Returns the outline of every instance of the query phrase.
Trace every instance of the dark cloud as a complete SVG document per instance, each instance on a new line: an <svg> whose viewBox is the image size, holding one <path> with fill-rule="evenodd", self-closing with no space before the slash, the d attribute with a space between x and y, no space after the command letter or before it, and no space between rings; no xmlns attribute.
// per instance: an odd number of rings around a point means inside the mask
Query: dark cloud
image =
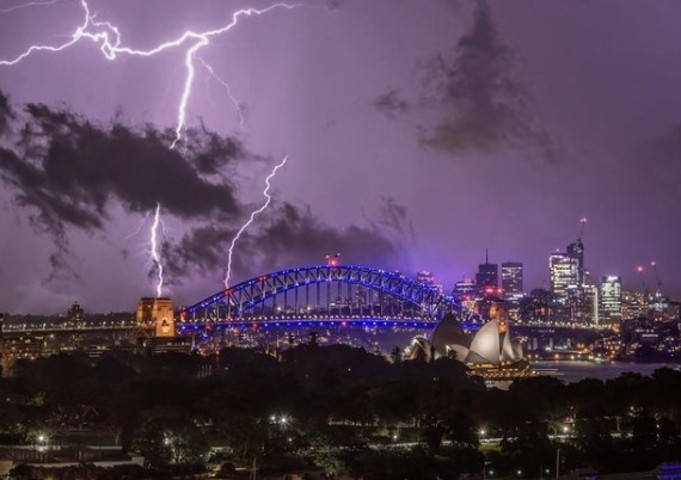
<svg viewBox="0 0 681 480"><path fill-rule="evenodd" d="M527 95L523 85L514 78L514 64L513 53L504 41L494 23L490 9L483 0L477 3L472 25L469 31L460 38L453 61L440 54L429 65L427 83L429 102L436 104L441 111L439 120L433 127L425 127L422 132L422 143L427 147L454 154L475 151L493 151L503 146L529 147L539 149L548 159L555 159L551 138L545 130L537 126L527 108Z"/></svg>
<svg viewBox="0 0 681 480"><path fill-rule="evenodd" d="M0 90L0 136L4 135L7 131L11 120L14 118L14 113L9 102L9 98Z"/></svg>
<svg viewBox="0 0 681 480"><path fill-rule="evenodd" d="M55 229L57 225L69 224L86 230L99 229L107 218L109 205L117 200L128 210L134 212L150 211L160 203L165 211L178 217L189 218L215 216L232 217L239 212L233 186L221 178L216 181L207 175L217 173L220 167L242 154L240 146L231 139L224 139L205 131L189 132L194 146L184 152L169 149L169 135L148 127L139 131L117 124L107 127L97 126L66 111L55 111L43 105L29 105L26 110L30 118L22 129L21 138L14 149L3 148L0 173L5 181L17 189L16 199L21 205L34 207L38 211L37 218L46 228Z"/></svg>
<svg viewBox="0 0 681 480"><path fill-rule="evenodd" d="M210 224L196 228L184 235L176 245L168 241L163 243L163 256L165 263L165 268L169 273L169 277L175 283L181 283L181 278L191 273L197 272L203 274L222 270L226 265L228 247L237 230L222 224Z"/></svg>
<svg viewBox="0 0 681 480"><path fill-rule="evenodd" d="M293 265L307 265L321 263L325 254L331 252L339 252L352 263L373 265L389 268L394 268L408 262L405 251L399 242L391 239L375 225L368 227L353 225L340 229L326 224L315 217L308 208L300 209L288 203L278 206L274 206L259 219L263 226L254 225L240 240L236 247L233 266L239 276L248 276ZM168 270L176 279L194 271L202 273L224 269L226 265L226 252L235 230L222 225L214 224L191 231L176 245L166 244L164 250Z"/></svg>
<svg viewBox="0 0 681 480"><path fill-rule="evenodd" d="M0 178L14 190L14 202L29 211L32 225L53 237L55 251L51 258L53 270L66 270L69 263L69 232L74 229L105 234L116 206L121 205L127 213L151 212L159 203L164 214L182 219L186 233L175 244L166 238L163 243L165 267L178 284L186 273L224 271L229 244L248 212L235 196L235 187L227 180L225 167L245 154L241 146L232 139L221 137L202 128L186 132L185 149L171 151L168 147L175 132L160 132L150 127L135 129L116 123L109 126L97 125L66 110L56 110L43 105L29 104L18 137L12 145L0 149ZM410 230L406 209L388 199L379 219L366 227L350 226L338 229L317 220L308 209L300 210L289 204L270 208L242 238L237 248L235 271L250 274L260 270L300 263L314 263L322 259L325 253L341 251L355 261L389 266L402 255L397 232Z"/></svg>
<svg viewBox="0 0 681 480"><path fill-rule="evenodd" d="M223 137L206 129L202 123L200 130L190 129L185 133L184 146L184 152L189 153L188 157L191 161L193 165L200 174L208 175L219 174L225 165L236 158L243 157L244 155L241 144L233 138Z"/></svg>
<svg viewBox="0 0 681 480"><path fill-rule="evenodd" d="M241 146L232 139L221 137L204 129L186 132L192 145L181 151L168 149L173 133L158 131L148 126L138 130L116 123L109 126L96 125L66 110L56 110L40 104L28 104L15 143L0 148L0 178L14 190L14 199L17 204L28 209L32 224L53 237L56 249L51 260L54 268L63 268L68 250L68 228L75 228L89 232L103 230L110 219L112 207L119 204L129 212L148 212L160 204L165 213L184 219L200 219L215 218L226 221L234 218L241 212L232 185L218 173L230 162L244 155Z"/></svg>
<svg viewBox="0 0 681 480"><path fill-rule="evenodd" d="M282 257L290 264L309 263L311 259L321 261L327 252L340 252L353 263L368 264L383 266L387 268L396 267L395 262L401 258L405 261L405 253L399 244L390 240L378 229L353 225L340 229L327 225L313 216L309 208L301 210L289 204L284 204L281 208L277 209L270 222L258 237L252 239L253 250L261 253L264 265L280 264Z"/></svg>
<svg viewBox="0 0 681 480"><path fill-rule="evenodd" d="M387 92L378 96L372 101L372 105L379 111L393 118L398 114L404 113L409 109L409 105L407 101L401 98L397 90L392 89Z"/></svg>

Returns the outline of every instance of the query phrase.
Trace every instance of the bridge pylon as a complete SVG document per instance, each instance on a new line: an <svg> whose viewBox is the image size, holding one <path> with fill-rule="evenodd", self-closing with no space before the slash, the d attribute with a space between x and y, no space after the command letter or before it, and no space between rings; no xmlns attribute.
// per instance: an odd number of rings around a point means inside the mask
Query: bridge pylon
<svg viewBox="0 0 681 480"><path fill-rule="evenodd" d="M150 297L144 297L139 300L136 315L136 321L138 326L144 328L153 328L154 336L164 338L175 337L175 323L173 305L172 299L168 297L160 297L156 298Z"/></svg>

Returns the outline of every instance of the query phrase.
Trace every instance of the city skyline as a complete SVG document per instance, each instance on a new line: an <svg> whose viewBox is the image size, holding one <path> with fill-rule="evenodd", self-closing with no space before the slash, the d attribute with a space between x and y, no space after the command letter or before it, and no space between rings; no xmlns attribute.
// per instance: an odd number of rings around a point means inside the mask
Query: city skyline
<svg viewBox="0 0 681 480"><path fill-rule="evenodd" d="M15 65L0 65L0 90L9 99L0 105L0 146L12 151L21 126L47 118L59 123L61 109L75 114L68 134L80 136L86 123L100 142L94 145L79 136L78 155L35 161L37 177L48 187L37 190L20 168L26 158L2 159L0 311L53 313L78 300L91 311L132 310L141 295L154 295L156 274L148 250L149 218L158 204L165 224L166 291L180 303L190 303L217 289L222 281L231 236L261 202L265 176L288 154L289 161L272 181L272 208L255 221L235 250L235 281L292 266L322 263L325 252L339 251L347 262L413 273L426 268L449 288L464 276L472 276L487 247L494 262L523 262L525 290L549 287L548 255L576 240L582 215L590 219L584 235L585 264L595 281L606 275L621 276L625 289L640 289L636 266L646 266L649 285L656 281L649 262L657 262L666 293L676 299L681 293L681 264L675 240L681 233L675 219L679 193L672 179L679 174L678 86L681 68L674 51L680 35L673 21L681 7L672 3L603 2L588 10L578 3L547 4L429 0L416 6L379 1L368 5L351 0L250 16L202 50L187 108L187 128L193 128L196 142L188 151L167 150L173 139L184 77L183 46L153 58L106 58L92 41L81 42L59 53L36 52ZM223 25L243 3L206 1L199 9L184 2L91 3L98 19L119 26L123 45L148 49L188 29L205 30ZM64 41L83 20L79 2L62 1L0 13L1 61L14 58L31 45ZM113 153L112 120L130 130L132 141ZM139 133L147 123L159 132L160 141L150 147ZM205 155L212 137L202 127L222 138L217 150ZM78 207L78 222L65 214L64 206ZM45 103L46 111L25 111L28 103ZM133 179L142 178L154 185L136 190ZM268 8L268 2L253 2L255 8Z"/></svg>

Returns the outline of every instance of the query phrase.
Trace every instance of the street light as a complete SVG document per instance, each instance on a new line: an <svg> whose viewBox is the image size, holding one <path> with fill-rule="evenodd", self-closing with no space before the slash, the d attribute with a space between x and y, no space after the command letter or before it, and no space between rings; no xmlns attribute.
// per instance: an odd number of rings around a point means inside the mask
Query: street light
<svg viewBox="0 0 681 480"><path fill-rule="evenodd" d="M487 466L492 464L488 461L485 461L483 465L483 480L485 480L487 479L487 475L492 476L494 472L491 470L487 471Z"/></svg>

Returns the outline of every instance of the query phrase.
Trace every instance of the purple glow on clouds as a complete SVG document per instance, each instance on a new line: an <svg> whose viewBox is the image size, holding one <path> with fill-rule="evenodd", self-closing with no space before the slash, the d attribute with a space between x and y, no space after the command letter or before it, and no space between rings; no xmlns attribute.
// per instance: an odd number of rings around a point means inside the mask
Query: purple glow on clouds
<svg viewBox="0 0 681 480"><path fill-rule="evenodd" d="M678 254L680 189L673 178L681 178L681 133L679 129L681 58L677 53L681 38L675 19L681 15L680 3L600 0L595 2L489 2L491 18L511 54L512 75L527 93L526 109L533 122L550 135L558 153L556 162L546 162L534 148L502 142L492 148L448 151L423 145L422 136L454 111L427 80L430 64L439 53L450 67L457 60L459 39L474 32L475 8L473 2L436 0L412 2L346 0L331 12L318 8L303 8L250 19L203 50L200 57L225 81L243 109L244 127L231 99L206 68L199 66L187 118L189 127L203 124L221 134L237 136L251 153L281 159L286 153L297 160L278 173L273 201L311 206L313 214L329 225L365 224L381 210L385 197L407 208L416 236L407 242L410 257L394 259L404 270L430 269L447 284L473 272L489 246L493 261L524 261L528 287L547 287L548 253L574 240L580 216L589 217L585 238L587 265L596 279L607 273L622 274L627 285L636 286L635 265L656 259L666 289L675 296L681 294L681 258ZM119 207L103 232L71 231L72 265L81 279L47 281L51 237L37 233L4 187L0 220L0 311L62 311L71 300L80 299L88 310L131 309L141 294L153 294L143 236L125 239L141 219ZM110 63L88 42L56 55L38 54L11 68L0 67L0 86L17 109L29 101L62 106L105 124L116 115L135 126L147 122L162 128L173 128L185 74L182 49L151 58L122 58ZM266 7L268 2L180 1L157 0L104 2L91 1L93 12L119 26L127 44L148 48L185 30L214 28L243 6ZM23 2L0 0L0 58L11 58L31 44L64 41L82 19L79 4L70 0L16 9ZM171 292L179 302L191 302L221 288L223 261L212 272L194 273ZM271 162L241 163L233 173L239 182L240 201L256 205ZM185 225L182 219L167 218L170 236L180 237ZM394 103L376 103L379 97L395 90ZM236 281L261 272L242 269ZM323 260L310 251L309 264ZM484 126L488 116L471 116L477 121ZM353 262L353 252L343 252L346 261Z"/></svg>

